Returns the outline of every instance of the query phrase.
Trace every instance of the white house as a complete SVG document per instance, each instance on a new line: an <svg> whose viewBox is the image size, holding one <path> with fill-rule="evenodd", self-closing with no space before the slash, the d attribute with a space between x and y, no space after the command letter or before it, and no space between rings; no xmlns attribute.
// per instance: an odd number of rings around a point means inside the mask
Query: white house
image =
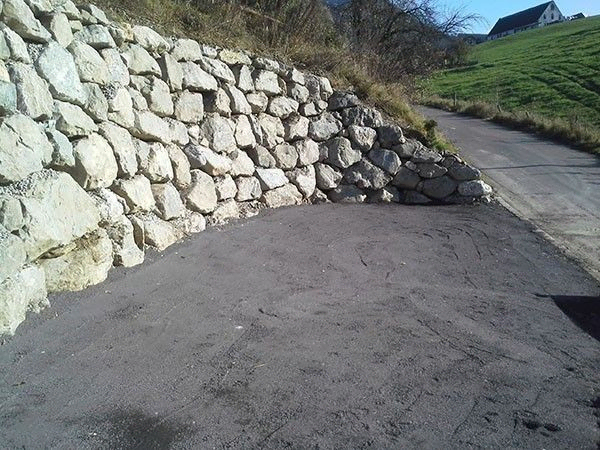
<svg viewBox="0 0 600 450"><path fill-rule="evenodd" d="M554 23L561 22L566 20L554 1L551 1L499 19L488 35L488 40L496 39L522 31L543 26Z"/></svg>

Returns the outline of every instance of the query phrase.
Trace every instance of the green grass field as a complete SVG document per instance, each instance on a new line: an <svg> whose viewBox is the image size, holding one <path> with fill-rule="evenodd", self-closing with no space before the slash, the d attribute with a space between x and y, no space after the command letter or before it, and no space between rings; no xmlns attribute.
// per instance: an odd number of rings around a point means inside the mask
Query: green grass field
<svg viewBox="0 0 600 450"><path fill-rule="evenodd" d="M475 46L469 58L471 65L439 72L425 84L428 93L453 100L455 95L460 100L498 105L504 111L520 111L551 119L560 119L600 131L600 17L593 17L529 31Z"/></svg>

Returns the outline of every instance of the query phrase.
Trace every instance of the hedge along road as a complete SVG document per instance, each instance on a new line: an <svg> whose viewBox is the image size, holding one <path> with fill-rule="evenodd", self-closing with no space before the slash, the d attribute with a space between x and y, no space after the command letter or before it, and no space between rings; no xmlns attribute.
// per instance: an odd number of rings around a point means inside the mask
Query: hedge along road
<svg viewBox="0 0 600 450"><path fill-rule="evenodd" d="M431 108L419 107L420 112L438 123L439 127L461 150L461 154L474 165L482 170L491 184L507 206L522 218L528 220L544 232L569 256L577 260L595 277L600 280L600 158L518 131L511 130L485 121Z"/></svg>

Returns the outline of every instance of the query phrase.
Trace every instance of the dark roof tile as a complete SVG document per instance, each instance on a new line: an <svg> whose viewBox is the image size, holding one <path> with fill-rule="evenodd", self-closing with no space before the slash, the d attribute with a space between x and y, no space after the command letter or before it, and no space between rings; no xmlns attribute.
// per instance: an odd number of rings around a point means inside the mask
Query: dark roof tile
<svg viewBox="0 0 600 450"><path fill-rule="evenodd" d="M498 34L517 28L529 25L535 23L540 17L546 9L552 2L548 2L525 10L499 19L488 35L493 35Z"/></svg>

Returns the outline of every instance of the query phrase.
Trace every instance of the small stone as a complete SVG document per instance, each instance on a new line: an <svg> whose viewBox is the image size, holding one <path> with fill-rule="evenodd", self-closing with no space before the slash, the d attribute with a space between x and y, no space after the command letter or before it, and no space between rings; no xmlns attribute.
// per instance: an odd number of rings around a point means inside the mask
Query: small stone
<svg viewBox="0 0 600 450"><path fill-rule="evenodd" d="M281 94L281 89L278 81L278 77L276 73L269 71L262 70L258 70L253 73L253 78L256 91L261 91L269 96L273 96Z"/></svg>
<svg viewBox="0 0 600 450"><path fill-rule="evenodd" d="M256 166L267 168L274 168L276 164L275 158L271 154L265 147L261 146L257 146L247 150L248 154Z"/></svg>
<svg viewBox="0 0 600 450"><path fill-rule="evenodd" d="M287 141L293 141L306 138L308 134L309 123L310 123L308 118L295 114L286 119L283 124L284 124L284 139Z"/></svg>
<svg viewBox="0 0 600 450"><path fill-rule="evenodd" d="M311 197L315 190L316 186L316 176L315 169L312 165L293 170L285 173L291 183L292 183L296 186L303 196L307 198Z"/></svg>
<svg viewBox="0 0 600 450"><path fill-rule="evenodd" d="M262 190L268 190L275 189L279 187L283 186L289 182L284 172L278 168L269 169L261 168L256 168L256 174L260 182Z"/></svg>
<svg viewBox="0 0 600 450"><path fill-rule="evenodd" d="M98 24L93 24L85 27L80 32L76 33L75 37L94 48L98 50L117 47L106 26Z"/></svg>
<svg viewBox="0 0 600 450"><path fill-rule="evenodd" d="M305 86L293 83L289 83L287 89L287 95L300 104L306 103L311 95L308 90ZM302 115L316 115L317 113L316 108L313 114L305 114L301 112Z"/></svg>
<svg viewBox="0 0 600 450"><path fill-rule="evenodd" d="M99 134L105 138L112 147L117 162L118 170L118 176L121 178L129 178L133 176L137 173L138 167L135 148L130 134L126 129L108 122L104 122L99 125Z"/></svg>
<svg viewBox="0 0 600 450"><path fill-rule="evenodd" d="M224 175L230 171L232 166L232 162L230 158L216 153L206 147L199 145L190 145L185 146L184 151L188 158L192 169L201 169L210 175L215 176Z"/></svg>
<svg viewBox="0 0 600 450"><path fill-rule="evenodd" d="M326 113L321 116L310 121L308 136L316 141L325 141L330 139L337 135L342 129L342 125L331 113Z"/></svg>
<svg viewBox="0 0 600 450"><path fill-rule="evenodd" d="M253 175L255 170L255 166L252 160L243 150L237 150L233 152L228 156L231 158L232 164L230 172L233 177L241 176L243 175L248 176Z"/></svg>
<svg viewBox="0 0 600 450"><path fill-rule="evenodd" d="M401 198L399 190L395 187L391 186L387 186L382 189L376 191L368 197L369 202L380 203L399 203Z"/></svg>
<svg viewBox="0 0 600 450"><path fill-rule="evenodd" d="M17 96L17 107L20 112L37 120L44 120L52 117L53 105L53 100L47 84L42 78L40 78L32 67L22 63L14 63L10 69L10 75L12 83L16 86Z"/></svg>
<svg viewBox="0 0 600 450"><path fill-rule="evenodd" d="M130 44L122 54L122 56L131 74L140 75L150 75L161 76L161 70L158 63L142 46L134 44Z"/></svg>
<svg viewBox="0 0 600 450"><path fill-rule="evenodd" d="M131 28L132 30L135 42L136 42L149 52L152 52L160 54L167 52L170 48L170 44L160 35L149 27L136 25Z"/></svg>
<svg viewBox="0 0 600 450"><path fill-rule="evenodd" d="M258 92L256 93L250 93L246 95L247 100L250 106L251 106L251 110L253 114L258 114L263 113L266 111L268 104L268 99L267 95L263 92Z"/></svg>

